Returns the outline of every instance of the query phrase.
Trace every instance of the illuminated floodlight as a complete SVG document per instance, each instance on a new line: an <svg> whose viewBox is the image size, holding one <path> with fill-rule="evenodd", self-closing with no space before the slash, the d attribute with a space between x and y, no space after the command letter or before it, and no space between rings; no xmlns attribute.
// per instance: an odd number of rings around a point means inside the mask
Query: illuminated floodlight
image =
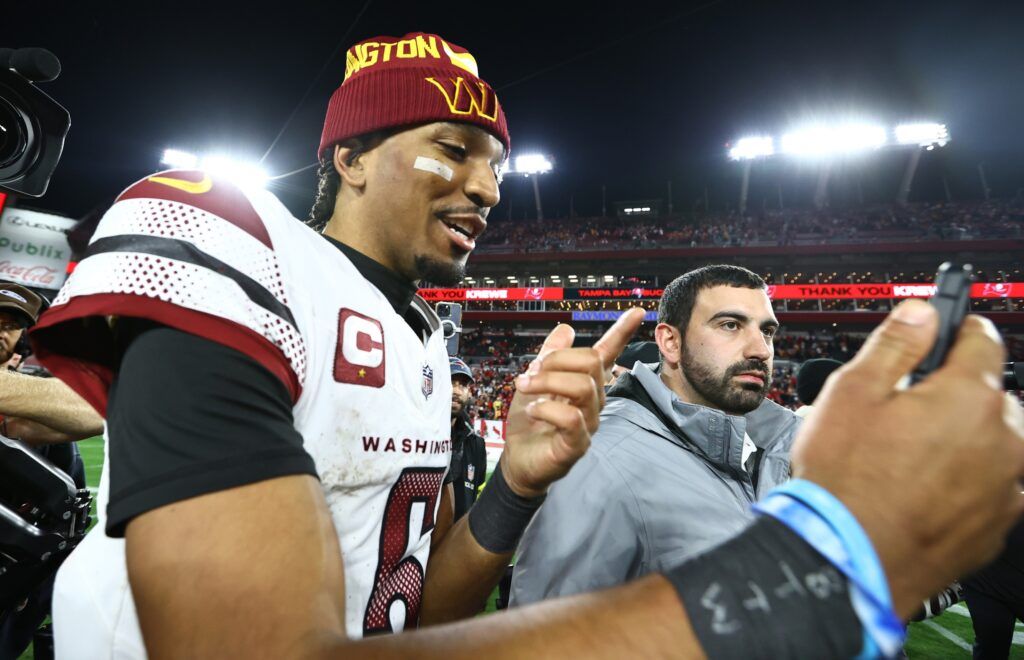
<svg viewBox="0 0 1024 660"><path fill-rule="evenodd" d="M949 134L945 125L937 123L908 123L895 126L894 133L898 144L907 145L915 145L923 147L944 146L949 142Z"/></svg>
<svg viewBox="0 0 1024 660"><path fill-rule="evenodd" d="M223 155L211 155L203 158L200 162L200 169L209 173L229 180L239 185L256 186L264 186L269 180L269 175L263 168L254 163L239 160Z"/></svg>
<svg viewBox="0 0 1024 660"><path fill-rule="evenodd" d="M739 139L736 143L729 151L729 158L733 160L749 160L773 155L775 152L774 141L772 137L768 136L750 136Z"/></svg>
<svg viewBox="0 0 1024 660"><path fill-rule="evenodd" d="M515 163L514 172L527 175L534 174L540 174L548 172L552 170L553 166L552 162L545 156L541 154L524 154L515 158Z"/></svg>
<svg viewBox="0 0 1024 660"><path fill-rule="evenodd" d="M802 156L823 155L830 150L828 146L831 139L831 133L827 127L821 126L813 126L789 132L783 135L781 139L781 149L783 153Z"/></svg>
<svg viewBox="0 0 1024 660"><path fill-rule="evenodd" d="M199 160L196 155L181 150L168 148L164 150L161 160L161 164L175 168L186 169L196 169Z"/></svg>
<svg viewBox="0 0 1024 660"><path fill-rule="evenodd" d="M882 126L864 123L851 123L835 125L814 125L795 130L785 134L781 140L781 152L796 156L817 157L844 154L849 154L877 149L885 145L887 141L886 130Z"/></svg>
<svg viewBox="0 0 1024 660"><path fill-rule="evenodd" d="M239 185L264 187L270 179L267 172L256 163L244 161L219 154L207 155L201 157L191 153L176 149L165 149L161 160L161 164L180 169L199 169L221 178L227 179Z"/></svg>
<svg viewBox="0 0 1024 660"><path fill-rule="evenodd" d="M855 123L838 126L836 131L837 135L837 143L841 152L852 152L879 149L887 144L887 132L884 126L864 123Z"/></svg>

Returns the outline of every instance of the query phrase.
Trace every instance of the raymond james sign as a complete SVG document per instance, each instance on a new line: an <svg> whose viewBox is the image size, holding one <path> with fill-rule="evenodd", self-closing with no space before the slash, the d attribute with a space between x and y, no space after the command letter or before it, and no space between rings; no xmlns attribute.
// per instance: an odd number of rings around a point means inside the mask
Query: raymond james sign
<svg viewBox="0 0 1024 660"><path fill-rule="evenodd" d="M15 208L6 208L0 218L0 278L33 287L56 290L60 288L64 282L70 255L67 234L76 224L76 220L52 214Z"/></svg>

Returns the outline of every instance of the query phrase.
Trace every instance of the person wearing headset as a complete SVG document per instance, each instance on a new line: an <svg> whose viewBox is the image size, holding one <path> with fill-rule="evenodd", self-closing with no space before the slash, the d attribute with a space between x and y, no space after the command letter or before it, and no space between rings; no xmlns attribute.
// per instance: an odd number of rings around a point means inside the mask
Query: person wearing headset
<svg viewBox="0 0 1024 660"><path fill-rule="evenodd" d="M20 440L31 446L37 447L48 444L63 443L100 435L103 428L103 418L67 385L55 378L39 378L18 372L18 368L31 353L26 333L36 322L40 314L49 304L44 298L30 289L12 282L0 280L0 418L0 434Z"/></svg>

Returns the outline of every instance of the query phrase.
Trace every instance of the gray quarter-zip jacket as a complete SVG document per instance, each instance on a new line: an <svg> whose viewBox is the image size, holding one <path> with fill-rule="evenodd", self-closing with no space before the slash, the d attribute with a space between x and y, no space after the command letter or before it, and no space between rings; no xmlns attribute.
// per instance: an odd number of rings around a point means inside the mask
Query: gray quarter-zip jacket
<svg viewBox="0 0 1024 660"><path fill-rule="evenodd" d="M757 409L743 416L728 415L719 410L682 402L649 366L638 362L611 390L591 447L564 478L555 483L521 540L512 581L512 606L613 586L674 565L736 534L752 520L751 504L790 476L790 448L801 421L793 412L766 399ZM758 448L757 467L748 474L740 465L745 432Z"/></svg>

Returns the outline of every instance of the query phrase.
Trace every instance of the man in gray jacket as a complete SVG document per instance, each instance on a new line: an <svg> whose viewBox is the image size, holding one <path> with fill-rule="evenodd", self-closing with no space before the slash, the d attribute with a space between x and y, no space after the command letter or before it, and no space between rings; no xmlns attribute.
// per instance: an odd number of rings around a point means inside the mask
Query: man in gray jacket
<svg viewBox="0 0 1024 660"><path fill-rule="evenodd" d="M736 266L718 265L696 269L674 280L663 292L655 337L661 356L660 365L638 362L611 387L592 446L563 479L555 483L521 541L512 583L512 606L616 585L676 564L736 534L753 519L749 505L790 476L790 448L801 420L790 411L764 398L771 385L774 335L778 326L763 280L751 271Z"/></svg>

